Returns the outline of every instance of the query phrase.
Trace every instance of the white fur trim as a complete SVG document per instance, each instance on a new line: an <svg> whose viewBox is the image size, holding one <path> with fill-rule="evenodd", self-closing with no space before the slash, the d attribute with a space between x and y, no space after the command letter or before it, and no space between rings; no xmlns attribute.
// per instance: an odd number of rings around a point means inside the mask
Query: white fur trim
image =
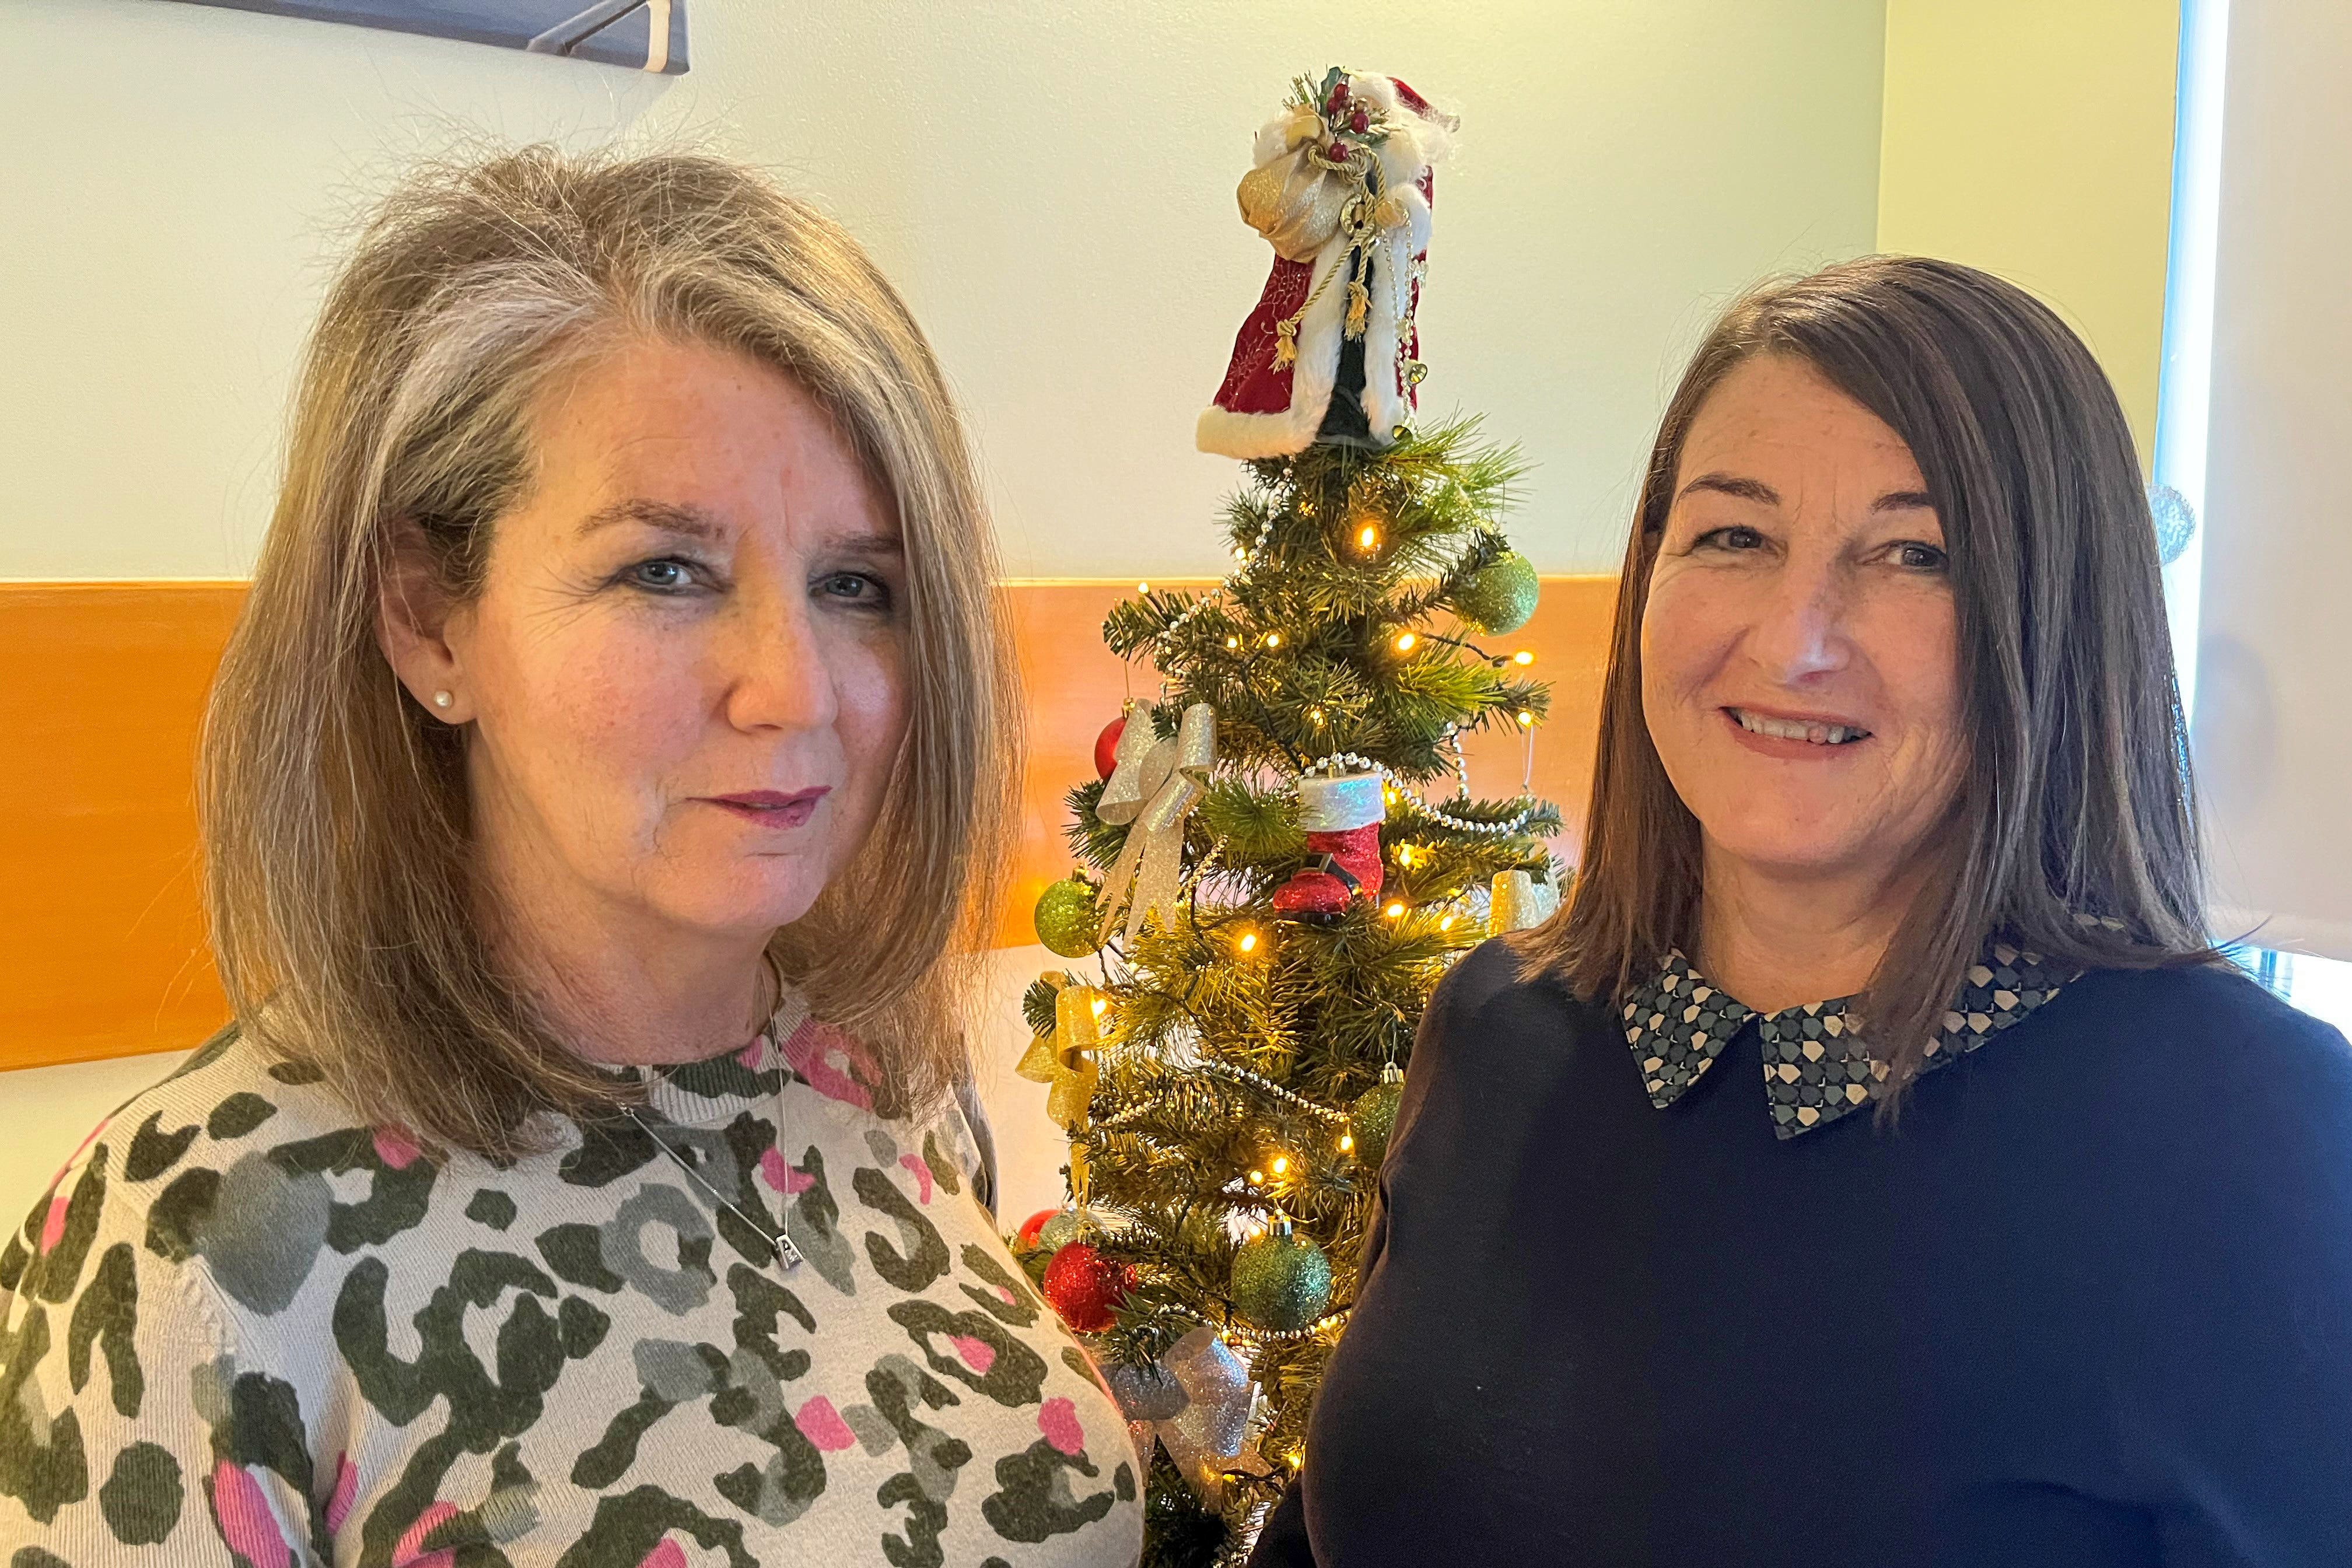
<svg viewBox="0 0 2352 1568"><path fill-rule="evenodd" d="M1309 289L1322 283L1321 294L1313 299L1299 326L1290 406L1280 412L1255 414L1235 413L1213 405L1203 411L1196 426L1196 445L1201 450L1239 458L1290 455L1312 444L1328 409L1336 380L1348 294L1346 281L1333 271L1343 265L1349 243L1344 232L1325 244L1313 263Z"/></svg>

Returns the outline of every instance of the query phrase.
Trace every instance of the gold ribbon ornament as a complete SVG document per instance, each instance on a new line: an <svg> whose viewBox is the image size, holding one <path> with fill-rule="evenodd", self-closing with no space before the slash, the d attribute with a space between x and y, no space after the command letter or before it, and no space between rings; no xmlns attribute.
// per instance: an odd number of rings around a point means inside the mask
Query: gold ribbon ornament
<svg viewBox="0 0 2352 1568"><path fill-rule="evenodd" d="M1164 922L1173 920L1180 889L1185 819L1205 793L1216 759L1216 720L1213 709L1204 701L1187 708L1176 736L1153 740L1151 726L1134 712L1119 739L1117 765L1097 808L1097 816L1113 825L1130 824L1125 846L1104 887L1098 941L1107 941L1125 910L1125 936L1131 942L1150 917L1158 913ZM1139 732L1149 747L1129 743Z"/></svg>
<svg viewBox="0 0 2352 1568"><path fill-rule="evenodd" d="M1099 1076L1096 1054L1102 1043L1108 999L1101 990L1078 983L1066 972L1048 972L1041 978L1056 988L1055 1029L1052 1034L1036 1036L1014 1069L1022 1079L1049 1086L1047 1115L1075 1141L1088 1126L1090 1103ZM1083 1152L1074 1142L1069 1153L1073 1195L1083 1201L1087 1183Z"/></svg>

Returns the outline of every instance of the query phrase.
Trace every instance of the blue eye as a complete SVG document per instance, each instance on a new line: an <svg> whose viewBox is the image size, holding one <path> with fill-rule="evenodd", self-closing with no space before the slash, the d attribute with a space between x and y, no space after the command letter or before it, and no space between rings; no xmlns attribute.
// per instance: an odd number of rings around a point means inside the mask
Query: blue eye
<svg viewBox="0 0 2352 1568"><path fill-rule="evenodd" d="M692 563L675 557L661 557L640 562L625 569L621 579L630 585L655 593L667 595L679 593L693 586L697 569Z"/></svg>
<svg viewBox="0 0 2352 1568"><path fill-rule="evenodd" d="M816 586L823 595L856 608L888 609L892 602L888 585L877 578L863 573L842 572L824 575L817 580Z"/></svg>
<svg viewBox="0 0 2352 1568"><path fill-rule="evenodd" d="M1760 532L1753 528L1735 525L1709 531L1693 542L1693 550L1710 547L1737 551L1752 551L1762 547L1764 540Z"/></svg>

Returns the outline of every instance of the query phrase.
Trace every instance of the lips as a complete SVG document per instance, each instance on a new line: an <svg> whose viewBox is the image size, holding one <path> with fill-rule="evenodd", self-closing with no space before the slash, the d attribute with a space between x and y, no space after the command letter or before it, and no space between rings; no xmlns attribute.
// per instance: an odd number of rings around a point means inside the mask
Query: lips
<svg viewBox="0 0 2352 1568"><path fill-rule="evenodd" d="M703 798L708 803L752 824L779 829L802 826L812 816L819 803L831 792L826 786L793 792L751 791Z"/></svg>

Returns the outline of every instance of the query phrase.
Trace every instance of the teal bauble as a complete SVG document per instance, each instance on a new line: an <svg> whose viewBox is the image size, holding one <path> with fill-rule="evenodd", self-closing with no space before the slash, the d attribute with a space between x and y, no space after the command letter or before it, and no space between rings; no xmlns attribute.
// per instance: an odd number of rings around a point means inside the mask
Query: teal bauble
<svg viewBox="0 0 2352 1568"><path fill-rule="evenodd" d="M1065 879L1050 884L1038 900L1034 915L1034 928L1041 942L1058 956L1078 959L1097 952L1100 916L1092 889L1075 879Z"/></svg>
<svg viewBox="0 0 2352 1568"><path fill-rule="evenodd" d="M1353 1142L1353 1154L1361 1164L1376 1170L1383 1162L1394 1127L1403 1089L1402 1074L1392 1065L1383 1070L1382 1080L1356 1100L1348 1111L1349 1131Z"/></svg>
<svg viewBox="0 0 2352 1568"><path fill-rule="evenodd" d="M1533 616L1540 591L1536 572L1530 563L1515 552L1508 552L1470 574L1450 597L1458 616L1483 632L1502 635L1520 628Z"/></svg>
<svg viewBox="0 0 2352 1568"><path fill-rule="evenodd" d="M1240 1247L1232 1268L1231 1296L1235 1310L1253 1326L1270 1332L1296 1332L1309 1328L1324 1316L1331 1300L1332 1272L1329 1258L1315 1242L1296 1233L1286 1220Z"/></svg>

